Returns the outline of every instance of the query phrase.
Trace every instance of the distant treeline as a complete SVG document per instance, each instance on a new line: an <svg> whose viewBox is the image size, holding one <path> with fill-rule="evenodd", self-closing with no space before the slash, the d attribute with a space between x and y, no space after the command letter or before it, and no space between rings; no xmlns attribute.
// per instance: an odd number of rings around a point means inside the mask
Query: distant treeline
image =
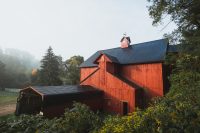
<svg viewBox="0 0 200 133"><path fill-rule="evenodd" d="M29 85L56 85L73 84L77 84L79 81L79 67L78 67L83 61L83 57L79 56L74 56L69 59L65 61L62 61L62 57L54 54L52 49L50 46L45 55L41 61L37 61L32 55L26 52L15 49L6 49L4 50L0 49L0 89L3 88L23 88Z"/></svg>
<svg viewBox="0 0 200 133"><path fill-rule="evenodd" d="M30 84L30 78L31 72L33 68L38 68L39 66L39 61L36 60L32 55L27 52L15 49L6 49L4 50L0 49L0 88L6 88L4 87L11 88L19 88L27 85Z"/></svg>

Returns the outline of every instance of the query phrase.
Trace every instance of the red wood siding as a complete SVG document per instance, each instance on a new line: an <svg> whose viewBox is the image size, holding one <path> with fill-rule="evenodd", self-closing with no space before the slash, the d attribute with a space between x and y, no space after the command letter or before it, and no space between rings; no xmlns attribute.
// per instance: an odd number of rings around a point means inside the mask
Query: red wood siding
<svg viewBox="0 0 200 133"><path fill-rule="evenodd" d="M162 63L156 63L152 64L148 64L130 65L126 65L122 66L121 71L121 75L132 81L145 88L146 95L149 99L150 98L157 96L163 96L164 94L163 85L162 68Z"/></svg>
<svg viewBox="0 0 200 133"><path fill-rule="evenodd" d="M84 79L97 69L97 67L91 67L89 68L81 68L81 73L80 71L81 76L80 77L80 81L82 81Z"/></svg>
<svg viewBox="0 0 200 133"><path fill-rule="evenodd" d="M112 112L122 114L122 101L124 101L128 102L128 112L133 112L135 108L135 89L130 86L116 77L112 74L107 71L108 70L106 69L111 70L113 69L108 67L112 67L112 65L107 66L106 62L108 62L103 54L102 57L98 60L100 69L85 81L81 84L84 85L90 85L99 89L104 90L104 95L103 102L104 100L103 107L105 111ZM91 69L81 68L81 72L84 72L84 74L81 73L81 79L85 79L84 78L85 75L89 75L90 72L91 74Z"/></svg>
<svg viewBox="0 0 200 133"><path fill-rule="evenodd" d="M124 101L128 102L129 112L135 111L134 110L136 105L137 106L144 106L149 102L151 98L158 96L163 96L164 94L163 83L163 70L162 63L143 64L123 65L119 65L112 63L108 59L105 55L101 55L101 56L97 61L99 64L98 68L99 67L100 69L93 74L81 84L84 85L90 85L100 89L104 91L104 101L103 106L104 110L117 113L122 114L122 101ZM144 88L143 90L138 90L129 85L125 82L121 81L120 79L115 76L115 74L119 74L123 77L135 83ZM97 66L96 68L81 68L81 78L82 80L97 69Z"/></svg>

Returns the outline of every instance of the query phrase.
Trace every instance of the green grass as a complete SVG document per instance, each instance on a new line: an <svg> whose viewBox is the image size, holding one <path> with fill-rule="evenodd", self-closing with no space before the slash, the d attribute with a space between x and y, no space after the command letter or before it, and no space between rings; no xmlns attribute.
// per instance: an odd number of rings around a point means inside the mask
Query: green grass
<svg viewBox="0 0 200 133"><path fill-rule="evenodd" d="M18 96L18 93L13 92L1 91L0 92L0 107L2 105L15 104Z"/></svg>
<svg viewBox="0 0 200 133"><path fill-rule="evenodd" d="M9 115L0 116L0 121L6 121L8 119L13 119L18 117L13 114L7 114Z"/></svg>

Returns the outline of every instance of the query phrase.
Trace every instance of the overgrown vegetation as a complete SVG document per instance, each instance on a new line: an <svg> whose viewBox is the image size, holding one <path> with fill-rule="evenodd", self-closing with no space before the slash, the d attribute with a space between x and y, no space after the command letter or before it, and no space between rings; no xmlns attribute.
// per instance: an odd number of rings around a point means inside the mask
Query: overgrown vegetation
<svg viewBox="0 0 200 133"><path fill-rule="evenodd" d="M60 133L64 132L71 133L81 133L96 132L99 127L101 126L101 122L102 120L97 113L92 112L86 105L83 105L78 103L74 103L74 107L72 110L66 109L66 110L63 116L59 118L50 119L46 119L41 116L37 115L37 116L26 115L22 115L18 117L13 117L9 118L6 120L1 120L0 118L0 132L3 133L23 132L32 133L38 132L55 133Z"/></svg>

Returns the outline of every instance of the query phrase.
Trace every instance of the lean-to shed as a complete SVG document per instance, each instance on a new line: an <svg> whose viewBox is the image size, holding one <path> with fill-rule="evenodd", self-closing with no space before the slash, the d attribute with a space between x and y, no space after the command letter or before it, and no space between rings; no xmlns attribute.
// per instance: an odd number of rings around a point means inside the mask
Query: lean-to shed
<svg viewBox="0 0 200 133"><path fill-rule="evenodd" d="M103 91L102 91L90 86L81 86L72 85L68 86L31 86L24 89L20 91L20 95L18 98L17 106L16 110L16 114L37 114L41 112L42 112L44 116L49 117L53 117L62 115L64 112L65 108L71 108L74 101L83 103L89 106L90 106L90 108L94 110L101 109L102 107L102 102L101 100L103 95Z"/></svg>

